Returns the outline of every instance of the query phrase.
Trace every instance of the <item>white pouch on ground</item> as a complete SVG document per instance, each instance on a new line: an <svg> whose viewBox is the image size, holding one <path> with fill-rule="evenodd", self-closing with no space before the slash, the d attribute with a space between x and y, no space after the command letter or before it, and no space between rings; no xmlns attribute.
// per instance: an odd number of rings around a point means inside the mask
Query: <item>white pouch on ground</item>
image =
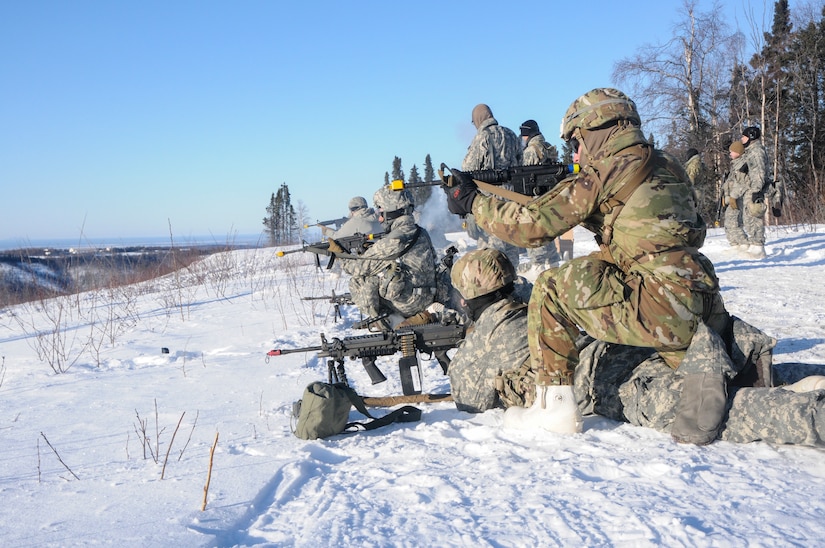
<svg viewBox="0 0 825 548"><path fill-rule="evenodd" d="M536 397L532 406L528 408L518 407L510 407L504 411L503 426L507 428L518 429L542 429L557 433L578 433L582 431L583 421L581 413L578 407L572 386L536 386Z"/></svg>

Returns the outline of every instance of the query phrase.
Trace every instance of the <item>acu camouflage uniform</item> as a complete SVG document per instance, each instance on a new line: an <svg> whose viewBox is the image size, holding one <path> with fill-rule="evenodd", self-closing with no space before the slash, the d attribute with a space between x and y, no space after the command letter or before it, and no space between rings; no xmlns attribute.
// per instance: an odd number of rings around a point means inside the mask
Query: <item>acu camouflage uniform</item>
<svg viewBox="0 0 825 548"><path fill-rule="evenodd" d="M499 125L486 105L477 105L473 111L473 122L477 128L477 132L470 144L462 164L462 171L493 169L499 170L522 165L522 149L519 137L510 129ZM465 217L466 228L469 236L477 240L479 248L492 248L497 249L505 253L514 266L518 266L519 260L518 256L520 250L516 247L492 234L481 230L472 215Z"/></svg>
<svg viewBox="0 0 825 548"><path fill-rule="evenodd" d="M701 320L705 319L711 327L721 333L729 319L719 293L719 285L712 263L697 250L703 244L706 226L697 212L685 171L674 158L647 145L636 118L635 123L620 118L615 124L600 128L598 121L590 131L575 130L585 152L580 173L569 178L544 195L524 205L477 195L471 209L481 227L518 246L533 247L558 236L580 224L595 233L601 244L601 252L571 260L560 268L544 271L535 282L528 309L528 340L533 370L547 369L552 382L567 384L579 358L576 343L580 328L597 339L614 343L653 348L666 353L670 364L677 367ZM622 187L643 171L648 155L652 170L621 207L612 200ZM609 97L597 114L610 117L615 100ZM587 94L572 104L569 112L586 107Z"/></svg>
<svg viewBox="0 0 825 548"><path fill-rule="evenodd" d="M724 225L726 237L731 246L745 245L749 243L749 239L743 228L743 218L751 216L744 212L746 201L745 196L749 195L750 181L747 173L749 168L743 154L731 161L730 171L723 185L723 194L726 198L726 207L724 213Z"/></svg>
<svg viewBox="0 0 825 548"><path fill-rule="evenodd" d="M349 288L354 302L366 317L375 317L385 313L397 313L406 318L417 314L434 302L436 291L436 255L427 231L417 225L411 211L386 222L387 233L370 247L357 259L343 259L342 268L350 277ZM390 193L395 192L384 187Z"/></svg>
<svg viewBox="0 0 825 548"><path fill-rule="evenodd" d="M448 370L453 398L459 410L470 412L481 412L499 405L497 381L503 370L510 368L516 363L529 362L529 350L525 335L527 327L527 305L518 298L514 282L529 283L516 276L514 267L502 252L487 248L469 252L455 263L451 272L452 285L466 302L469 317L477 316L454 355Z"/></svg>
<svg viewBox="0 0 825 548"><path fill-rule="evenodd" d="M543 135L540 133L529 138L523 152L523 166L539 165L546 162L554 162L558 160L558 153L554 146L547 144ZM558 265L561 259L556 248L555 241L550 241L549 243L537 248L527 248L527 254L532 264L539 265Z"/></svg>
<svg viewBox="0 0 825 548"><path fill-rule="evenodd" d="M742 212L744 230L747 235L747 243L754 245L765 245L765 233L764 216L767 208L763 191L766 182L769 178L767 153L760 139L750 139L745 148L745 152L741 157L747 166L747 174L748 188L743 198L745 207ZM754 201L755 194L760 201Z"/></svg>

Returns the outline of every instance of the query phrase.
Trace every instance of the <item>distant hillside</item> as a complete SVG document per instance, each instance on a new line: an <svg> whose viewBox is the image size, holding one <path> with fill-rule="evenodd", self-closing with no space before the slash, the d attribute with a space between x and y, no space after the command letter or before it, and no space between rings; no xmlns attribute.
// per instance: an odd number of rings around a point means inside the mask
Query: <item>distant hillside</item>
<svg viewBox="0 0 825 548"><path fill-rule="evenodd" d="M187 266L199 258L220 251L252 246L210 246L170 247L131 247L81 250L31 248L0 252L0 307L63 294L70 294L100 288L124 285L161 276Z"/></svg>

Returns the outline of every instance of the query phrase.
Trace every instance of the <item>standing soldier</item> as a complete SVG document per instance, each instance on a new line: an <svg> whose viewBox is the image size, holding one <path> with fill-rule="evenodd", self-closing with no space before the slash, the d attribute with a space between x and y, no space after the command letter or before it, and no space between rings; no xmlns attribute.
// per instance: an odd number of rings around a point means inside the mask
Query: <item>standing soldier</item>
<svg viewBox="0 0 825 548"><path fill-rule="evenodd" d="M522 165L522 150L519 139L513 131L508 128L499 125L488 105L484 104L477 104L472 111L472 122L477 131L469 147L462 164L462 171L485 170L490 169L501 170ZM468 235L477 240L479 249L489 247L503 251L514 265L518 265L519 248L480 228L475 221L472 214L468 214L465 218Z"/></svg>
<svg viewBox="0 0 825 548"><path fill-rule="evenodd" d="M535 120L526 120L520 127L521 138L524 144L523 161L523 166L538 165L558 161L558 151L554 146L547 143ZM557 251L555 239L547 244L537 248L526 248L529 261L525 268L519 268L519 273L524 274L534 267L540 270L557 267L561 260Z"/></svg>
<svg viewBox="0 0 825 548"><path fill-rule="evenodd" d="M748 248L747 253L756 258L765 258L765 227L764 218L767 207L765 201L766 183L769 179L767 154L761 140L761 130L757 127L746 127L741 137L741 141L744 146L743 162L747 167L748 189L744 196L743 227L747 237Z"/></svg>

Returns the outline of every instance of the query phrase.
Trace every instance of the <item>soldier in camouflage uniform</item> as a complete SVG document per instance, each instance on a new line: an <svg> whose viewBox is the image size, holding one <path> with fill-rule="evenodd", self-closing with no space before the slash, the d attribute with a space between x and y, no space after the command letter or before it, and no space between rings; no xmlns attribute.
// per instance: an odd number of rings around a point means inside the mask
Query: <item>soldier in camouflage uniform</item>
<svg viewBox="0 0 825 548"><path fill-rule="evenodd" d="M520 134L524 144L523 155L523 165L528 166L554 162L558 162L558 152L554 146L547 143L535 120L528 120L520 125ZM528 267L535 266L542 270L557 267L561 259L556 248L555 240L536 248L526 248L529 259Z"/></svg>
<svg viewBox="0 0 825 548"><path fill-rule="evenodd" d="M378 220L373 208L368 207L366 199L360 196L355 196L348 202L349 217L337 230L333 230L327 227L321 227L322 232L325 237L338 238L340 237L351 236L357 233L364 234L371 234L383 232L383 228Z"/></svg>
<svg viewBox="0 0 825 548"><path fill-rule="evenodd" d="M374 202L386 234L357 258L342 257L342 269L351 276L349 286L353 300L363 315L373 318L383 314L398 315L401 319L410 317L420 312L433 302L436 292L436 256L429 235L425 229L417 225L413 217L414 204L412 196L408 190L394 191L385 185L374 194ZM330 250L334 252L334 240L330 240Z"/></svg>
<svg viewBox="0 0 825 548"><path fill-rule="evenodd" d="M686 159L684 167L695 194L697 208L701 211L705 202L705 188L706 184L705 177L705 169L701 155L698 150L694 148L689 148L686 153Z"/></svg>
<svg viewBox="0 0 825 548"><path fill-rule="evenodd" d="M735 141L728 147L731 160L730 170L722 186L725 207L724 214L724 225L726 237L731 247L746 253L749 247L748 238L743 228L743 212L745 201L745 195L748 191L749 185L747 172L748 168L743 156L744 146L740 141Z"/></svg>
<svg viewBox="0 0 825 548"><path fill-rule="evenodd" d="M704 323L717 333L724 333L731 322L719 292L719 284L711 261L697 251L704 241L706 226L697 212L692 191L681 163L670 156L649 146L644 137L635 103L619 90L598 87L572 102L562 121L562 139L575 142L582 171L525 205L497 200L480 194L471 179L460 173L452 175L459 181L448 181L448 208L457 215L471 211L482 228L520 246L536 246L580 224L595 233L601 252L571 260L560 268L544 271L535 282L528 309L528 341L533 369L538 372L537 387L552 386L559 397L570 398L572 378L580 354L575 343L581 329L599 341L656 349L671 367L678 367L698 326ZM722 414L718 404L727 372L694 372L683 391L685 416L690 425L677 441L706 444L717 435L697 422L697 409L711 394L717 403L709 413Z"/></svg>
<svg viewBox="0 0 825 548"><path fill-rule="evenodd" d="M470 412L481 412L499 405L495 382L497 377L512 364L528 362L529 351L525 335L527 328L527 305L514 297L515 270L511 262L498 250L487 248L471 251L464 255L452 266L451 277L454 286L463 299L465 309L473 326L453 357L448 370L452 395L458 409Z"/></svg>
<svg viewBox="0 0 825 548"><path fill-rule="evenodd" d="M753 357L768 351L777 342L738 318L733 318L733 338L735 342L730 355L709 330L700 328L693 340L685 362L690 361L694 367L701 361L713 362L736 372L725 397L725 416L717 439L739 443L758 441L780 444L825 445L825 379L821 368L804 364L788 364L797 370L807 368L813 375L779 388L752 387L754 368L758 367ZM579 410L584 416L595 414L616 420L671 433L677 420L685 373L682 367L674 370L652 349L613 344L583 336L576 344L580 349L580 360L575 372L574 391ZM523 367L505 370L499 382L499 400L503 406L531 406L532 391L525 389L536 379L533 372Z"/></svg>
<svg viewBox="0 0 825 548"><path fill-rule="evenodd" d="M499 125L488 105L484 104L477 104L472 111L472 122L477 132L470 144L462 164L462 171L490 169L500 170L522 165L522 149L519 139L513 131L508 128ZM478 249L487 247L502 250L514 265L518 265L519 248L480 228L471 214L465 216L465 224L469 236L477 240Z"/></svg>
<svg viewBox="0 0 825 548"><path fill-rule="evenodd" d="M577 340L580 356L574 379L575 410L569 411L577 416L597 414L612 419L671 433L677 426L683 383L692 370L726 370L731 378L724 402L725 418L718 432L718 439L740 443L756 441L784 444L825 445L825 378L822 367L787 364L805 378L781 388L753 387L759 380L758 368L771 367L770 354L777 340L733 316L729 336L730 346L701 324L692 340L681 368L674 370L652 349L608 343L585 336ZM517 410L528 417L537 404L535 387L536 372L531 368L526 333L526 306L513 296L514 269L504 255L495 249L470 251L456 262L452 271L453 284L460 293L474 323L466 338L457 349L449 368L452 396L459 410L475 413L506 406L504 427L515 426L508 418Z"/></svg>
<svg viewBox="0 0 825 548"><path fill-rule="evenodd" d="M765 258L765 230L764 217L767 207L765 200L765 186L769 178L767 154L761 140L761 130L757 127L746 127L741 137L741 141L745 148L742 159L747 168L746 172L748 184L747 190L744 195L743 224L749 246L746 252L756 258Z"/></svg>

